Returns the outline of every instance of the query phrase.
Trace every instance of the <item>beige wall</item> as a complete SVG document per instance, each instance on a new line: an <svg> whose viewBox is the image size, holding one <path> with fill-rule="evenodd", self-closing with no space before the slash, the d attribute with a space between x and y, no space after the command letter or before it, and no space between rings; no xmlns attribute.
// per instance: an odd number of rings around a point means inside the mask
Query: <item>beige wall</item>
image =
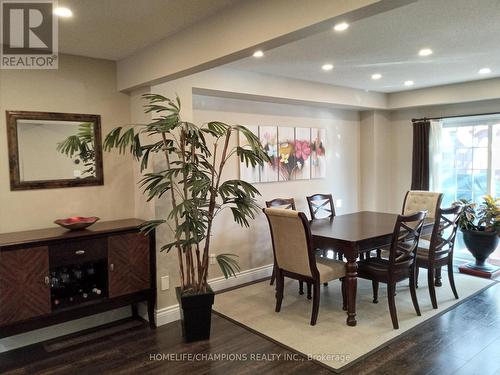
<svg viewBox="0 0 500 375"><path fill-rule="evenodd" d="M130 157L122 157L115 154L104 153L104 186L10 192L6 133L5 110L14 110L47 111L97 114L101 115L103 136L115 126L130 123L130 98L116 90L116 70L115 63L109 61L65 55L60 55L59 70L0 70L0 232L20 231L29 229L51 227L55 219L76 215L97 215L103 220L119 219L134 216L134 192L132 163Z"/></svg>
<svg viewBox="0 0 500 375"><path fill-rule="evenodd" d="M361 124L360 127L360 170L361 182L358 187L360 194L360 205L363 210L367 210L387 212L392 212L391 198L392 182L394 178L392 151L394 142L391 125L389 119L389 112L385 111L365 111L360 113Z"/></svg>

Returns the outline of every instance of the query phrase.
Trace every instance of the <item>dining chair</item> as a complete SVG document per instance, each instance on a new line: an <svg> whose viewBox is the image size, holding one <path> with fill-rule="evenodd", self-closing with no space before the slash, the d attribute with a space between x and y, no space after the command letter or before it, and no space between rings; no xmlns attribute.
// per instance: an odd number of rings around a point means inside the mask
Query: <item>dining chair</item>
<svg viewBox="0 0 500 375"><path fill-rule="evenodd" d="M276 208L280 208L296 210L295 202L293 198L276 198L265 202L267 208L272 208L272 207Z"/></svg>
<svg viewBox="0 0 500 375"><path fill-rule="evenodd" d="M434 219L439 208L442 200L443 194L439 192L419 191L415 190L411 190L406 193L403 204L402 213L403 215L407 215L419 211L427 211L426 217L429 218Z"/></svg>
<svg viewBox="0 0 500 375"><path fill-rule="evenodd" d="M336 216L335 208L333 201L333 196L330 194L315 194L310 196L306 196L307 201L311 217L312 220L325 219L331 219ZM334 255L338 260L342 260L342 253L333 248ZM327 252L327 249L316 249L322 252L323 256L326 256Z"/></svg>
<svg viewBox="0 0 500 375"><path fill-rule="evenodd" d="M434 192L414 190L411 190L406 193L404 200L402 211L402 214L405 215L422 210L426 210L427 212L426 218L431 219L435 219L437 212L441 205L443 194L439 192ZM439 267L435 273L435 286L441 286L441 268ZM429 241L431 234L423 233L421 237Z"/></svg>
<svg viewBox="0 0 500 375"><path fill-rule="evenodd" d="M312 221L313 220L317 219L332 218L335 216L335 208L333 202L333 198L331 194L314 194L314 195L306 197Z"/></svg>
<svg viewBox="0 0 500 375"><path fill-rule="evenodd" d="M433 309L438 309L435 288L434 275L437 270L446 265L448 270L448 277L452 291L456 299L459 298L454 281L453 264L453 253L455 240L458 227L458 222L463 210L463 205L456 205L451 207L437 210L435 221L430 241L421 239L417 250L416 265L416 284L418 287L418 280L419 268L426 268L428 271L428 287Z"/></svg>
<svg viewBox="0 0 500 375"><path fill-rule="evenodd" d="M310 324L315 325L318 317L320 297L320 284L331 280L340 279L342 284L342 308L346 310L345 275L345 262L316 256L313 250L311 233L308 221L304 213L290 210L275 208L265 208L263 210L269 222L276 268L276 304L275 311L280 312L284 291L284 277L300 280L313 285L313 304Z"/></svg>
<svg viewBox="0 0 500 375"><path fill-rule="evenodd" d="M267 208L282 208L287 209L296 210L295 202L293 198L276 198L265 202ZM270 282L270 285L273 285L275 281L276 275L275 265L274 267L273 265L273 269ZM304 294L303 282L299 280L299 294L302 295Z"/></svg>
<svg viewBox="0 0 500 375"><path fill-rule="evenodd" d="M441 204L443 194L438 192L434 192L414 190L409 190L405 195L404 202L403 200L402 214L406 215L423 210L428 212L426 216L429 219L434 219ZM377 250L377 257L381 257L381 253L383 257L387 257L387 247L383 247ZM430 235L422 234L421 237L430 240Z"/></svg>
<svg viewBox="0 0 500 375"><path fill-rule="evenodd" d="M358 277L370 280L372 280L373 296L373 303L378 303L378 290L380 282L387 284L388 296L388 301L391 318L394 330L399 328L395 302L396 284L401 281L408 279L410 280L410 291L413 304L417 315L421 315L416 294L416 252L426 213L425 211L420 211L409 215L398 215L395 225L389 250L389 255L388 259L382 258L369 258L358 261Z"/></svg>

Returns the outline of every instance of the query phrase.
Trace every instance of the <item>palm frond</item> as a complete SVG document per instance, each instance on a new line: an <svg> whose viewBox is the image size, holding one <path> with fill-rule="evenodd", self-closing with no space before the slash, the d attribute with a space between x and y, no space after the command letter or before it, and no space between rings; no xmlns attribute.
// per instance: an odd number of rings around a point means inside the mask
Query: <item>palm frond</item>
<svg viewBox="0 0 500 375"><path fill-rule="evenodd" d="M240 272L240 267L237 262L234 258L238 258L238 255L233 254L229 254L220 254L216 256L217 262L225 278L227 279L232 276L235 277L237 272Z"/></svg>

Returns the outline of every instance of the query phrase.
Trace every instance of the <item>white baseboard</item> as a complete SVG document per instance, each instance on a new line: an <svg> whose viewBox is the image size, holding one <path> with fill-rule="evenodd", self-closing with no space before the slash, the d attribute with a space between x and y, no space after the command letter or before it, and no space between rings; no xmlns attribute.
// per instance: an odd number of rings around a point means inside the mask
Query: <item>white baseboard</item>
<svg viewBox="0 0 500 375"><path fill-rule="evenodd" d="M220 277L209 280L209 284L215 292L240 285L271 276L273 267L272 264L240 272L234 277L227 279ZM157 327L180 319L180 314L179 305L177 304L156 310L155 318Z"/></svg>
<svg viewBox="0 0 500 375"><path fill-rule="evenodd" d="M175 305L169 306L165 308L160 309L155 311L155 318L156 326L159 326L173 322L180 319L180 312L179 305L177 304Z"/></svg>

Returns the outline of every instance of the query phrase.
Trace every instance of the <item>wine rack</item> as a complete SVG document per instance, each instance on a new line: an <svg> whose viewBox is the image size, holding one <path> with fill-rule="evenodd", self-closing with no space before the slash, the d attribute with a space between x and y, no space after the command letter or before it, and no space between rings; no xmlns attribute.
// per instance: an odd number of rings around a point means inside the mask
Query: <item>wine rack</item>
<svg viewBox="0 0 500 375"><path fill-rule="evenodd" d="M108 297L107 292L107 264L103 261L99 262L78 264L67 266L62 266L52 269L50 273L51 302L53 310L75 306L84 303Z"/></svg>

